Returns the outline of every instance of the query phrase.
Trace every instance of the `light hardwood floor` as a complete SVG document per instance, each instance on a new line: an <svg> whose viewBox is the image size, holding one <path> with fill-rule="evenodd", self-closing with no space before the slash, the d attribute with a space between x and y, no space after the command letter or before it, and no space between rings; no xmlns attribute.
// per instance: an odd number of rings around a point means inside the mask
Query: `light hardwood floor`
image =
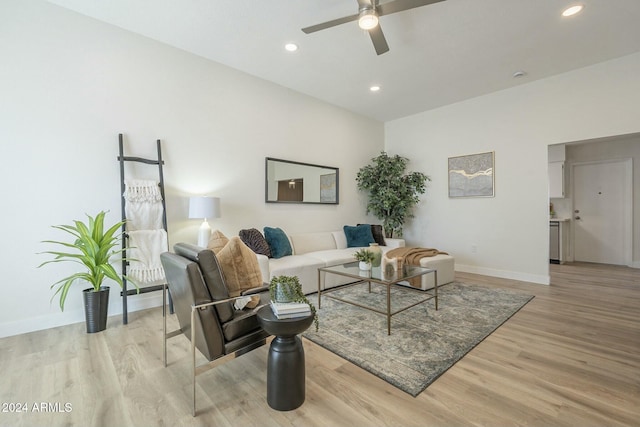
<svg viewBox="0 0 640 427"><path fill-rule="evenodd" d="M551 287L469 274L456 273L457 281L513 289L535 295L534 299L418 396L414 398L305 339L307 395L305 404L295 411L281 412L270 409L266 402L266 345L198 377L198 418L190 415L189 361L187 340L181 337L170 340L168 369L162 366L161 309L130 313L130 324L123 327L119 316L110 319L107 331L97 334L85 334L83 323L0 339L0 395L4 410L11 403L27 403L27 412L0 412L1 426L290 426L456 426L471 425L494 426L640 426L640 270L591 264L553 265ZM34 411L33 404L52 403L45 412Z"/></svg>

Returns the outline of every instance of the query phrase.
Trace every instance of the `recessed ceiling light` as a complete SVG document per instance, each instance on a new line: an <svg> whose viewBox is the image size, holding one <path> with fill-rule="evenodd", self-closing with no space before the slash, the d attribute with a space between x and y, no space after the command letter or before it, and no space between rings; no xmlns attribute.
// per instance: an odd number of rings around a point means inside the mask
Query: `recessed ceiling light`
<svg viewBox="0 0 640 427"><path fill-rule="evenodd" d="M284 46L286 50L290 52L294 52L298 50L298 45L294 43L288 43Z"/></svg>
<svg viewBox="0 0 640 427"><path fill-rule="evenodd" d="M369 90L372 92L377 92L382 88L378 85L374 85L369 88Z"/></svg>
<svg viewBox="0 0 640 427"><path fill-rule="evenodd" d="M515 72L514 72L512 76L514 78L520 78L526 75L526 72L520 70Z"/></svg>
<svg viewBox="0 0 640 427"><path fill-rule="evenodd" d="M584 7L583 5L575 5L565 9L562 13L562 16L567 17L572 16L582 11Z"/></svg>

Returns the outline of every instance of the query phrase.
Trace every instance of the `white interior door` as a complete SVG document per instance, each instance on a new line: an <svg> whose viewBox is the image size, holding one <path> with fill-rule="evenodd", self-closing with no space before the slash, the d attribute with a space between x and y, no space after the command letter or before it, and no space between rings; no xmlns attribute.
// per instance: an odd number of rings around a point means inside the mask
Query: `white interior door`
<svg viewBox="0 0 640 427"><path fill-rule="evenodd" d="M579 164L573 165L573 192L574 212L573 216L575 260L589 262L623 265L630 263L630 256L629 247L631 232L630 223L631 219L630 214L632 193L631 189L630 160Z"/></svg>

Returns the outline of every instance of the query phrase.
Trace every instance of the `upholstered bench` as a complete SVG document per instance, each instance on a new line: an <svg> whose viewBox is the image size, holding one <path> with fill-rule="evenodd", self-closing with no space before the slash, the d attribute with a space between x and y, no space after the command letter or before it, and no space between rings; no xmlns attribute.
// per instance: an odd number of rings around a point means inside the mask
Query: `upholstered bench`
<svg viewBox="0 0 640 427"><path fill-rule="evenodd" d="M455 261L453 256L446 254L439 254L434 256L421 258L420 263L422 267L433 269L437 271L438 287L454 281L454 277ZM423 276L422 283L422 289L425 290L430 289L434 287L434 274L428 274Z"/></svg>
<svg viewBox="0 0 640 427"><path fill-rule="evenodd" d="M438 286L442 286L454 281L455 260L453 256L446 254L439 254L434 256L424 257L420 258L420 266L423 267L432 269L437 271ZM427 274L422 276L420 289L425 290L433 289L435 276L434 274ZM407 282L400 282L400 284L407 286L412 286Z"/></svg>

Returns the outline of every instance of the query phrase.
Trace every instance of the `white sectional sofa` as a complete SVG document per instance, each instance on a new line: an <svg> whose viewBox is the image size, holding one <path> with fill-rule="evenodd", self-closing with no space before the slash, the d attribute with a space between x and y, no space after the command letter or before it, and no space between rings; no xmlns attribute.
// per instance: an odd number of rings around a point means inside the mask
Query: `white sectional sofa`
<svg viewBox="0 0 640 427"><path fill-rule="evenodd" d="M298 276L305 294L317 292L318 280L318 268L346 263L355 261L354 254L360 247L347 247L347 240L343 230L326 232L304 233L287 235L292 248L293 254L279 258L269 258L265 255L257 254L259 264L264 282L269 282L271 278L282 275ZM326 288L343 284L353 280L330 274L324 280ZM385 238L386 246L380 246L384 253L393 248L402 247L406 244L403 239Z"/></svg>

